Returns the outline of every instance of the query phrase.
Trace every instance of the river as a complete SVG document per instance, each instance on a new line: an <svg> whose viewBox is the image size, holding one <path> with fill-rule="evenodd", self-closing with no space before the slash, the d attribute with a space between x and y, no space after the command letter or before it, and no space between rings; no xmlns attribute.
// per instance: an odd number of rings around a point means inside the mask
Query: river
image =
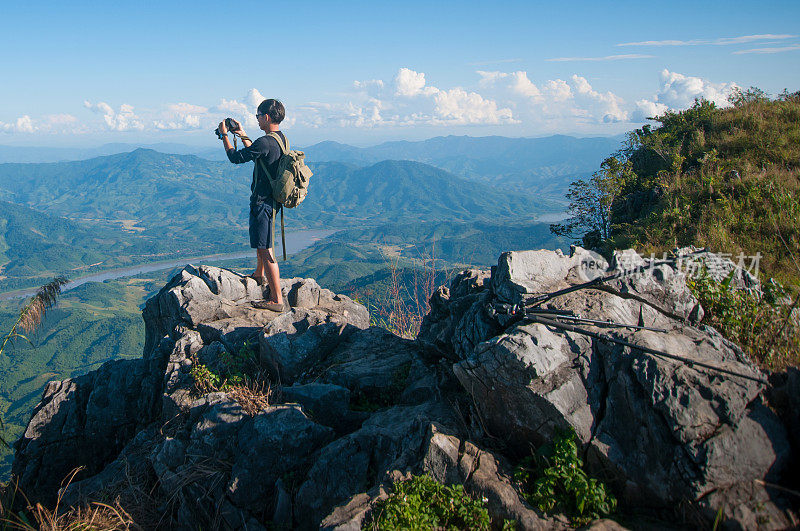
<svg viewBox="0 0 800 531"><path fill-rule="evenodd" d="M106 280L130 277L135 275L181 267L190 263L215 262L227 260L252 257L255 265L255 252L252 249L238 252L185 257L109 270L84 276L71 281L63 287L61 291L67 291L88 282L101 282ZM336 230L309 230L286 233L286 247L287 255L296 253L312 245L317 241L337 232ZM0 301L30 296L36 293L36 288L21 289L0 294ZM282 253L276 249L276 256Z"/></svg>

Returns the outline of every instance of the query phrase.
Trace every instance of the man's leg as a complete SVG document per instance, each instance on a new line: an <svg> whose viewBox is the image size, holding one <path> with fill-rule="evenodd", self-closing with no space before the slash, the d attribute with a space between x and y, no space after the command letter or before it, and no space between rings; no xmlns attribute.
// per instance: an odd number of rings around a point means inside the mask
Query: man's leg
<svg viewBox="0 0 800 531"><path fill-rule="evenodd" d="M280 281L279 268L272 249L257 249L259 261L263 266L270 289L270 302L283 303L280 285Z"/></svg>
<svg viewBox="0 0 800 531"><path fill-rule="evenodd" d="M256 249L257 261L257 265L254 272L253 276L256 277L263 278L265 275L265 271L264 260L262 259L262 255L261 251L266 251L266 249Z"/></svg>

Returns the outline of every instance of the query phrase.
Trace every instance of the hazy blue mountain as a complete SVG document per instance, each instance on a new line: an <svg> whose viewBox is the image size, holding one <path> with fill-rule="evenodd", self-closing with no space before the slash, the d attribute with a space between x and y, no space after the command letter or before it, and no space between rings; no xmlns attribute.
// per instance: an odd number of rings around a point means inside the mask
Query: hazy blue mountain
<svg viewBox="0 0 800 531"><path fill-rule="evenodd" d="M169 155L139 148L134 152L74 162L42 164L0 164L0 198L65 217L119 226L123 220L135 220L144 234L167 229L175 233L193 234L197 232L245 227L252 166L209 161L190 155ZM555 206L532 195L509 194L493 186L467 181L428 165L409 161L387 161L362 168L338 163L314 164L315 174L308 198L301 207L288 213L296 228L343 226L365 223L375 224L405 220L532 219L535 213L553 210Z"/></svg>
<svg viewBox="0 0 800 531"><path fill-rule="evenodd" d="M363 148L331 141L326 141L302 148L311 162L345 162L364 166L385 160L409 160L426 163L468 179L502 183L518 187L535 186L538 192L553 195L557 198L562 195L569 183L596 170L601 161L620 146L622 136L582 138L557 135L543 138L472 137L460 136L437 137L422 141L394 141ZM171 154L192 154L208 160L225 162L226 158L221 146L192 146L178 143L134 144L114 143L92 148L55 148L0 146L0 162L23 162L32 163L82 160L100 156L117 154L143 148Z"/></svg>
<svg viewBox="0 0 800 531"><path fill-rule="evenodd" d="M334 142L324 142L304 148L310 161L336 161L356 163L361 165L389 159L418 161L443 169L464 178L523 189L547 195L552 199L562 199L570 183L595 171L603 160L619 148L622 137L606 137L578 138L561 135L540 138L523 138L448 136L413 142L406 141L388 142L373 147L359 148Z"/></svg>
<svg viewBox="0 0 800 531"><path fill-rule="evenodd" d="M356 168L337 163L329 163L312 165L316 172L313 193L303 206L304 215L312 219L331 216L329 222L334 225L337 219L346 217L370 225L392 222L413 221L533 220L536 214L556 210L558 206L533 195L517 194L486 184L464 180L444 171L425 164L408 161L383 161L368 167Z"/></svg>
<svg viewBox="0 0 800 531"><path fill-rule="evenodd" d="M173 154L193 154L211 160L227 160L221 145L216 148L190 145L179 143L108 143L100 146L88 148L30 146L8 146L0 145L0 163L40 163L74 161L129 152L142 148Z"/></svg>
<svg viewBox="0 0 800 531"><path fill-rule="evenodd" d="M11 202L1 207L0 264L3 268L0 290L4 291L37 284L47 276L71 270L87 273L90 265L93 271L189 254L206 254L245 249L248 243L247 234L248 203L252 166L209 161L192 155L171 155L140 149L132 152L73 162L30 164L0 164L0 199ZM315 173L309 196L300 207L286 212L286 226L290 229L375 226L388 223L457 222L480 221L510 223L533 220L537 214L555 210L558 206L536 196L516 193L482 183L468 181L423 163L407 161L385 161L365 167L339 163L313 164Z"/></svg>

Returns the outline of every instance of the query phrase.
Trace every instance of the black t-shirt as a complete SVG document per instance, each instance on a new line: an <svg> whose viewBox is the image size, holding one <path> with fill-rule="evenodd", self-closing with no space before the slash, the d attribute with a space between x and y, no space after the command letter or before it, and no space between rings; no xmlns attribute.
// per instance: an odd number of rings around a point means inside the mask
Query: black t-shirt
<svg viewBox="0 0 800 531"><path fill-rule="evenodd" d="M265 162L269 172L273 175L277 169L277 163L282 152L277 140L269 135L265 135L255 140L250 146L237 150L231 149L226 152L231 163L239 164L251 161L256 161L251 184L251 201L262 201L271 199L272 195L269 181L257 159L261 159ZM278 131L279 135L285 143L286 139L282 132Z"/></svg>

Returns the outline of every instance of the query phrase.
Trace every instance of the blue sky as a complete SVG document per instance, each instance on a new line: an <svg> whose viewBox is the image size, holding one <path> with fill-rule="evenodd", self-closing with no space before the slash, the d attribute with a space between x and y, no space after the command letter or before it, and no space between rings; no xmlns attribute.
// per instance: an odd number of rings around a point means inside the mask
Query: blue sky
<svg viewBox="0 0 800 531"><path fill-rule="evenodd" d="M755 85L771 93L800 90L800 2L506 2L212 2L43 2L28 4L0 0L0 42L4 51L0 64L0 145L92 146L108 142L176 142L214 145L210 131L225 115L243 119L250 133L258 133L251 114L262 97L279 97L287 106L285 129L298 146L327 139L367 146L391 139L420 139L445 134L531 136L554 134L609 135L632 129L657 112L686 107L698 95L723 104L732 89Z"/></svg>

